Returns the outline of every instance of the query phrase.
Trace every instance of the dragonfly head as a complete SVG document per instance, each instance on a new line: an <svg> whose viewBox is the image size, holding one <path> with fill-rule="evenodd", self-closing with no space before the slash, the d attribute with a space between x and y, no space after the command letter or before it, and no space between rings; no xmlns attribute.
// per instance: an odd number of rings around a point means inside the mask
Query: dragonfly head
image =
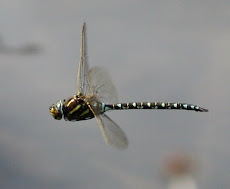
<svg viewBox="0 0 230 189"><path fill-rule="evenodd" d="M63 115L63 103L61 100L59 101L55 104L54 104L49 108L50 112L50 114L55 118L53 119L61 120Z"/></svg>

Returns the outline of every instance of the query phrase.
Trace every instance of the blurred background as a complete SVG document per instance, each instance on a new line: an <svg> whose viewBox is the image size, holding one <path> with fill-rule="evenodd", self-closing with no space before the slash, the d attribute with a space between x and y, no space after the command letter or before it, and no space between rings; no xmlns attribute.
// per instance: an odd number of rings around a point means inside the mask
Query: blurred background
<svg viewBox="0 0 230 189"><path fill-rule="evenodd" d="M196 187L205 189L230 188L230 150L229 103L230 89L229 85L230 55L230 1L187 1L179 0L171 1L149 0L137 1L85 1L23 0L13 1L1 0L0 5L0 105L0 188L20 189L41 188L62 188L99 189L168 188L162 181L160 171L163 159L169 155L180 152L196 158L199 166ZM122 127L129 140L129 148L121 152L105 144L95 119L79 122L56 121L49 113L49 106L61 99L69 97L76 93L76 76L79 57L81 28L84 21L87 23L89 66L102 66L110 73L119 94L119 102L142 101L163 101L192 103L209 109L209 113L200 113L185 111L140 111L136 110L108 112L108 115Z"/></svg>

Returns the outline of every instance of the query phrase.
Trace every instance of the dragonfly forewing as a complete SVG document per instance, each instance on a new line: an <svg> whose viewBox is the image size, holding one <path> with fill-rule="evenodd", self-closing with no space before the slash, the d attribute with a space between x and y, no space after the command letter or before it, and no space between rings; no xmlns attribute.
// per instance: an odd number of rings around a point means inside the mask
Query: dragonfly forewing
<svg viewBox="0 0 230 189"><path fill-rule="evenodd" d="M87 94L87 92L89 85L88 73L89 69L87 57L87 40L86 29L86 25L84 22L82 29L81 41L80 56L78 71L77 78L77 87L78 93L85 94Z"/></svg>

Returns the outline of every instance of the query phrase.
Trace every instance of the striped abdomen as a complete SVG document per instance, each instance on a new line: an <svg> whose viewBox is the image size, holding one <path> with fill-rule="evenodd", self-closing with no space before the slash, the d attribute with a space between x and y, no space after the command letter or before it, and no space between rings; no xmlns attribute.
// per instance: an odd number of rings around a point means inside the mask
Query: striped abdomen
<svg viewBox="0 0 230 189"><path fill-rule="evenodd" d="M106 104L102 103L102 111L107 112L105 111L112 110L116 110L133 109L169 109L186 110L190 110L202 112L207 112L208 110L195 105L183 103L179 103L153 102L132 102L130 103L126 103L110 104Z"/></svg>

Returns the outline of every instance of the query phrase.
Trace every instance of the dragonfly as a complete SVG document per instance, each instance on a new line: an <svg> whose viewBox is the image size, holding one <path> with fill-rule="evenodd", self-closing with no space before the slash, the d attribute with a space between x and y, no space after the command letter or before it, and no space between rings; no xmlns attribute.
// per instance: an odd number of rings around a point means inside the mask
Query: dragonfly
<svg viewBox="0 0 230 189"><path fill-rule="evenodd" d="M192 104L182 103L156 102L140 102L118 103L118 101L116 89L108 73L102 68L97 66L90 69L88 64L87 45L86 24L84 23L82 28L81 39L80 58L78 67L77 80L77 94L67 99L61 100L49 107L50 113L56 120L60 120L64 117L65 121L78 121L91 119L95 117L100 127L102 134L106 143L110 145L119 149L123 149L127 148L128 144L128 140L124 132L110 117L106 115L106 112L112 110L146 109L152 109L185 110L189 110L199 112L208 112L208 110Z"/></svg>

